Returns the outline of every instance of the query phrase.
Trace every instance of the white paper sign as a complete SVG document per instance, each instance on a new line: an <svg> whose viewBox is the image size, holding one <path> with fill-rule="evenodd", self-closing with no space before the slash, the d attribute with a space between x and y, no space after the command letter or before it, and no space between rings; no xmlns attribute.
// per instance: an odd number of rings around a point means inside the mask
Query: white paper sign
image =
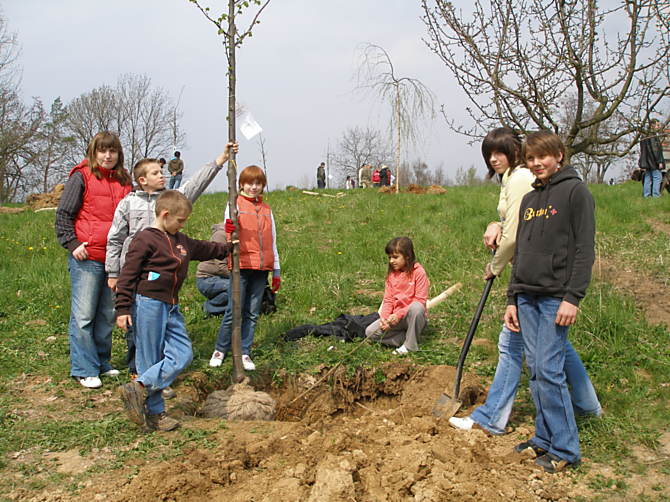
<svg viewBox="0 0 670 502"><path fill-rule="evenodd" d="M240 121L240 130L241 132L247 140L250 140L257 135L262 132L261 126L257 123L253 117L249 112L245 112Z"/></svg>

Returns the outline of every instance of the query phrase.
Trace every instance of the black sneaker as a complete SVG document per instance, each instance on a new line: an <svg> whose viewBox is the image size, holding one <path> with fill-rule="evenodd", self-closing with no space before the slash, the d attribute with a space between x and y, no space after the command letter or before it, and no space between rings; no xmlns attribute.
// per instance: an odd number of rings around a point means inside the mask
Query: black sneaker
<svg viewBox="0 0 670 502"><path fill-rule="evenodd" d="M560 472L568 468L573 468L577 466L581 462L577 461L572 463L548 452L538 457L535 460L535 464L542 467L546 472L551 473L555 473Z"/></svg>
<svg viewBox="0 0 670 502"><path fill-rule="evenodd" d="M547 452L546 450L537 446L529 440L524 442L520 443L514 447L514 451L521 454L525 450L530 448L534 452L536 456L540 456L546 454Z"/></svg>

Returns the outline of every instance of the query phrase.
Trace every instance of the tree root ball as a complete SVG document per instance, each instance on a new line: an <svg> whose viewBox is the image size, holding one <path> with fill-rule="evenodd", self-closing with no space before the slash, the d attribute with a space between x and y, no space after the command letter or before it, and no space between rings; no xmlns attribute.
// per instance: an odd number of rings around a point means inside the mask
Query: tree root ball
<svg viewBox="0 0 670 502"><path fill-rule="evenodd" d="M266 393L254 390L246 381L239 384L233 384L225 390L214 391L207 398L201 410L201 415L210 418L222 418L227 420L248 421L254 420L269 421L273 420L276 410L276 403L272 397Z"/></svg>

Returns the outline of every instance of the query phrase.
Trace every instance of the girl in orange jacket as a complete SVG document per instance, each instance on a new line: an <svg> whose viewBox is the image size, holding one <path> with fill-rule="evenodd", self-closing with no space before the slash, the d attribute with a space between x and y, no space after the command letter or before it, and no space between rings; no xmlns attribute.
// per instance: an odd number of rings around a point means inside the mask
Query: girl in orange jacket
<svg viewBox="0 0 670 502"><path fill-rule="evenodd" d="M250 352L257 320L260 314L263 294L267 281L268 272L272 270L272 289L275 293L280 287L280 273L279 258L276 245L276 228L271 208L263 201L262 194L267 182L264 172L260 167L254 165L246 167L240 174L239 181L240 193L237 197L240 276L240 297L242 304L242 323L241 327L242 349L242 360L245 371L255 371L255 365L250 356ZM212 356L209 363L210 367L217 367L221 365L226 354L231 346L232 324L232 301L228 301ZM229 219L227 207L225 227L226 233L231 234L235 229L233 222ZM232 273L229 279L228 292L232 291Z"/></svg>
<svg viewBox="0 0 670 502"><path fill-rule="evenodd" d="M399 355L418 350L418 340L427 323L426 303L428 296L430 284L425 270L416 260L412 241L407 237L396 237L387 243L385 250L389 260L388 273L386 279L384 296L379 319L366 328L366 337L380 341L384 344L396 347L394 353Z"/></svg>

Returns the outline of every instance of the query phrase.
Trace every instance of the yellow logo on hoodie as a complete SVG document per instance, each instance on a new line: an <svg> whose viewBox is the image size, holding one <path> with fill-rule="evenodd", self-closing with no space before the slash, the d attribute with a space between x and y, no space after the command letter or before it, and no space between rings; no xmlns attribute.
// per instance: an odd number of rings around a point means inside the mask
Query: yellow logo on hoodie
<svg viewBox="0 0 670 502"><path fill-rule="evenodd" d="M546 219L557 214L558 212L552 205L548 205L546 208L542 208L536 210L532 208L527 208L524 213L524 220L528 221L534 218L543 217Z"/></svg>

